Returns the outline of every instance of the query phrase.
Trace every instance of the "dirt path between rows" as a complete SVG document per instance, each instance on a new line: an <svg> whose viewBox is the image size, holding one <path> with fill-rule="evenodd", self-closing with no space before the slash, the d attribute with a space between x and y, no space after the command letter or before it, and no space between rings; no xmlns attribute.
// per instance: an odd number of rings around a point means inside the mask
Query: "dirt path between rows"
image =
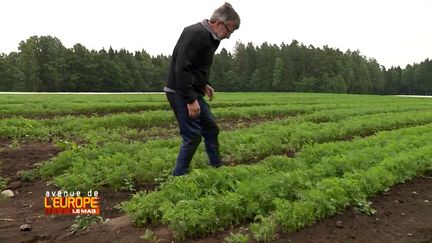
<svg viewBox="0 0 432 243"><path fill-rule="evenodd" d="M136 228L131 224L130 220L114 207L118 203L131 197L131 192L114 192L107 190L102 190L102 217L111 219L110 223L93 226L89 232L70 234L69 230L74 221L75 216L63 215L50 216L44 215L43 206L43 198L45 191L56 190L55 186L49 185L44 181L28 182L20 182L17 171L33 168L34 164L48 159L59 154L59 149L48 143L23 143L18 149L10 148L10 141L0 140L0 176L9 178L8 188L15 192L15 197L0 201L0 242L144 242L140 237L144 234L145 229ZM285 234L279 234L275 241L282 242L432 242L432 172L427 172L424 176L420 176L403 184L396 185L387 192L382 193L373 199L372 207L378 211L372 216L357 213L353 209L348 209L343 213L321 221L312 226L295 233ZM171 232L164 226L149 225L161 242L169 242L173 241ZM201 239L190 239L185 242L222 242L225 237L229 235L229 230L215 233ZM19 227L24 224L29 224L33 227L31 231L20 231Z"/></svg>

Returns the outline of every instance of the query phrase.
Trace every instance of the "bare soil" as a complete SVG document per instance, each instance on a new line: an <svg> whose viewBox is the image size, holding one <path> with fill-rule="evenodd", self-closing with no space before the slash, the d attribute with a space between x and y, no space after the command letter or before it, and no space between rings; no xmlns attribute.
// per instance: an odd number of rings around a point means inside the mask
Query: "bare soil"
<svg viewBox="0 0 432 243"><path fill-rule="evenodd" d="M0 200L0 242L144 242L140 237L144 234L145 229L135 227L127 216L114 207L118 203L127 200L131 197L131 192L115 192L108 190L101 190L102 200L102 217L111 219L108 223L91 226L88 231L71 234L70 227L75 220L75 216L65 215L58 215L52 216L44 215L43 200L46 191L58 189L44 181L22 182L17 175L17 171L32 169L36 163L44 161L58 154L60 150L51 144L39 142L25 142L17 148L11 148L9 140L0 140L0 176L9 179L7 189L11 189L15 194L14 198ZM381 194L372 199L372 207L377 210L377 214L370 216L358 213L349 207L344 213L325 219L314 225L294 233L280 233L274 241L279 242L432 242L432 171L404 183L396 185L388 191ZM161 242L173 242L172 232L164 226L148 225ZM190 239L184 242L221 242L231 233L227 230L211 234L203 238ZM24 224L30 224L33 228L29 231L20 231L19 227ZM155 185L146 185L151 190ZM286 153L293 156L293 150Z"/></svg>

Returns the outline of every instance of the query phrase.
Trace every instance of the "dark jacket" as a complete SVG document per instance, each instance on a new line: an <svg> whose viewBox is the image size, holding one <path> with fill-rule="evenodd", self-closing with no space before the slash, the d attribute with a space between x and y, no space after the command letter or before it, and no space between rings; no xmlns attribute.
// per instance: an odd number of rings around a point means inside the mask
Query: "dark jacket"
<svg viewBox="0 0 432 243"><path fill-rule="evenodd" d="M197 97L204 96L202 90L209 82L209 74L214 54L219 45L220 41L214 38L212 34L206 28L202 23L198 23L187 27L185 27L174 49L172 57L171 64L166 83L166 87L167 87L175 91L184 97L186 102L190 103L197 99Z"/></svg>

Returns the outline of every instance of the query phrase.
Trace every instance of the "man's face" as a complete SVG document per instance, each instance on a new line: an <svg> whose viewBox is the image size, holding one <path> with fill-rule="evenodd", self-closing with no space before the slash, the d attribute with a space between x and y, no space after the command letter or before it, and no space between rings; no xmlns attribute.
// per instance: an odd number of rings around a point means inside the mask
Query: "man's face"
<svg viewBox="0 0 432 243"><path fill-rule="evenodd" d="M236 30L234 21L228 21L224 22L220 21L217 21L216 27L217 26L216 32L217 36L221 39L225 39L223 38L229 39L230 35Z"/></svg>

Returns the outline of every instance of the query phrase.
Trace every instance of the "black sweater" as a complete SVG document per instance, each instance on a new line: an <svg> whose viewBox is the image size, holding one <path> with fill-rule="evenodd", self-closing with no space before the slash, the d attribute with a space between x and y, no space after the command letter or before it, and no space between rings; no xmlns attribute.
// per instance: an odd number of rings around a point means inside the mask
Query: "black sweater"
<svg viewBox="0 0 432 243"><path fill-rule="evenodd" d="M202 24L199 23L186 27L183 31L174 49L172 57L171 64L166 83L166 87L171 89L182 95L187 103L191 103L200 96L205 96L202 90L209 82L209 74L214 54L219 45L220 41L214 38L207 28Z"/></svg>

